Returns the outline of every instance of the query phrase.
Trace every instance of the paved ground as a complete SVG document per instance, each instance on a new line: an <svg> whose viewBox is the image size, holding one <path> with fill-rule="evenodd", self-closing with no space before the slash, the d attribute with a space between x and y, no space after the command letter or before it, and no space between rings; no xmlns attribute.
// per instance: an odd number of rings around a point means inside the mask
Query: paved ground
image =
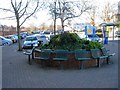
<svg viewBox="0 0 120 90"><path fill-rule="evenodd" d="M0 90L2 87L2 48L0 46Z"/></svg>
<svg viewBox="0 0 120 90"><path fill-rule="evenodd" d="M2 87L5 88L117 88L118 86L118 42L112 42L112 41L107 45L104 46L111 50L110 51L110 52L114 52L116 53L115 57L110 58L113 62L113 64L107 65L105 65L100 68L89 68L81 70L73 69L60 70L51 68L41 68L39 64L28 65L27 62L27 56L25 56L22 52L18 52L15 45L3 47L2 50Z"/></svg>

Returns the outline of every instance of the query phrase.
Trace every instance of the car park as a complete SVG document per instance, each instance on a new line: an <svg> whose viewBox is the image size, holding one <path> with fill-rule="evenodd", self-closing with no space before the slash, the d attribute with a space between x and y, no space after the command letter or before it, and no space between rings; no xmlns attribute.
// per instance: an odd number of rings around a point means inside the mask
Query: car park
<svg viewBox="0 0 120 90"><path fill-rule="evenodd" d="M39 43L37 37L33 35L28 36L26 37L22 47L23 49L32 48L33 46L36 47L40 44Z"/></svg>
<svg viewBox="0 0 120 90"><path fill-rule="evenodd" d="M1 45L11 45L13 43L11 39L8 39L2 36L0 36L0 39Z"/></svg>

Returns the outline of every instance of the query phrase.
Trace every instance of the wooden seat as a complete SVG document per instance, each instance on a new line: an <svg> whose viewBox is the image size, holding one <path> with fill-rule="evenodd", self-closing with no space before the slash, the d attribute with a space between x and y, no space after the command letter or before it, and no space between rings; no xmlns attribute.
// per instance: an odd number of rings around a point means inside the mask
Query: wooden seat
<svg viewBox="0 0 120 90"><path fill-rule="evenodd" d="M97 59L97 66L100 67L100 59L107 59L108 57L109 56L102 55L100 49L91 49L91 52L92 58Z"/></svg>
<svg viewBox="0 0 120 90"><path fill-rule="evenodd" d="M87 54L89 53L84 49L78 49L80 50L75 50L75 60L80 61L80 69L84 68L83 67L83 61L92 60L91 56Z"/></svg>
<svg viewBox="0 0 120 90"><path fill-rule="evenodd" d="M54 53L55 53L55 57L53 59L54 61L58 61L61 69L63 69L64 60L65 61L69 60L68 59L68 55L69 51L67 50L55 50Z"/></svg>
<svg viewBox="0 0 120 90"><path fill-rule="evenodd" d="M110 54L106 48L104 47L101 48L102 55L107 57L106 62L107 60L107 64L109 64L110 58L110 57L115 55L115 53Z"/></svg>
<svg viewBox="0 0 120 90"><path fill-rule="evenodd" d="M45 62L49 61L50 57L50 55L52 51L51 49L43 49L42 51L41 49L39 60L41 60L41 64L44 68L45 65Z"/></svg>

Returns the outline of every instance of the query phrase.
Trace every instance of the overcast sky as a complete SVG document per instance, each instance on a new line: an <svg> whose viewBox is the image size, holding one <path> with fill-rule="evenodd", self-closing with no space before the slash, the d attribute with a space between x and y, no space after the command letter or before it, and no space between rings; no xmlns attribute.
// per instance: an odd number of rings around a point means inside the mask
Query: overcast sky
<svg viewBox="0 0 120 90"><path fill-rule="evenodd" d="M48 17L47 13L49 12L45 11L41 11L40 14L39 12L37 16L40 17L36 19L32 18L26 22L25 23L23 26L28 26L32 24L39 25L43 23L50 24L54 23L50 20L49 21L50 17L51 16ZM90 0L97 6L98 6L100 10L101 10L107 1L110 1L112 3L110 4L117 3L119 1L120 1L120 0L99 0L100 1L96 0ZM14 20L7 20L3 19L5 20L0 20L0 24L5 25L11 26L10 25L16 26L16 21ZM5 8L10 8L10 0L0 0L0 7ZM12 16L15 14L12 14L4 12L5 13L1 12L0 15L1 18L7 16L7 15ZM77 19L74 20L74 22L81 22L79 21L85 22L89 20L86 18L81 18L81 20L77 21ZM114 8L117 8L117 4L116 7ZM98 19L97 19L98 21L100 20ZM74 0L69 0L72 1Z"/></svg>

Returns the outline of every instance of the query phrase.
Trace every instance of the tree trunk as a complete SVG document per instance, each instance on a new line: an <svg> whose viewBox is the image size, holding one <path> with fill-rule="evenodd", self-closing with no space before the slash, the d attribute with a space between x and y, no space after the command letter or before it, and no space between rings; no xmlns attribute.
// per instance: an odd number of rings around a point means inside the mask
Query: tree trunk
<svg viewBox="0 0 120 90"><path fill-rule="evenodd" d="M55 17L54 24L54 36L56 33L56 19Z"/></svg>
<svg viewBox="0 0 120 90"><path fill-rule="evenodd" d="M18 40L18 51L22 51L21 41L20 30L19 21L17 21L17 26L16 30L17 28Z"/></svg>
<svg viewBox="0 0 120 90"><path fill-rule="evenodd" d="M61 19L62 30L64 33L64 23L63 19Z"/></svg>

